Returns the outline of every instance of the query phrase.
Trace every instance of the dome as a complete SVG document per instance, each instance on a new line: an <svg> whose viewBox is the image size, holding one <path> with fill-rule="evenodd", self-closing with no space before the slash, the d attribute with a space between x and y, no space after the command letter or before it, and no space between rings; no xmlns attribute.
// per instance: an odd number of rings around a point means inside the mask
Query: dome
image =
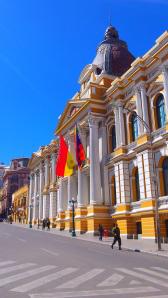
<svg viewBox="0 0 168 298"><path fill-rule="evenodd" d="M92 64L93 64L97 66L96 70L97 74L104 73L115 76L120 76L124 73L130 68L131 64L135 59L135 58L129 51L126 42L123 41L119 39L118 31L114 28L114 27L110 26L106 29L104 39L100 44L98 47L96 56Z"/></svg>

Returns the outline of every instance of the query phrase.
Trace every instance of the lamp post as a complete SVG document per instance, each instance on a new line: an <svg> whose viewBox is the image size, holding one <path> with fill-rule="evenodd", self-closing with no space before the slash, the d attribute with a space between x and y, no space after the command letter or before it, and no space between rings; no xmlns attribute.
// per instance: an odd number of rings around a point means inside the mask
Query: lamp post
<svg viewBox="0 0 168 298"><path fill-rule="evenodd" d="M156 237L158 249L159 252L161 249L161 233L159 216L158 203L159 191L158 193L157 175L156 166L155 155L153 151L152 144L152 139L151 130L149 126L140 116L136 114L138 119L146 129L147 132L150 136L150 146L152 155L153 163L153 174L152 179L154 183L155 187L155 217L156 233ZM115 107L113 108L117 108L122 107L122 111L123 113L130 112L132 113L133 112L129 109L122 106L115 104L113 104L111 105Z"/></svg>
<svg viewBox="0 0 168 298"><path fill-rule="evenodd" d="M73 197L71 201L68 202L72 204L72 237L76 237L75 226L75 219L74 221L75 213L75 206L74 206L77 201L76 201Z"/></svg>
<svg viewBox="0 0 168 298"><path fill-rule="evenodd" d="M29 210L30 214L29 227L30 228L32 228L32 211L33 205L31 204L30 203L29 208L30 212Z"/></svg>

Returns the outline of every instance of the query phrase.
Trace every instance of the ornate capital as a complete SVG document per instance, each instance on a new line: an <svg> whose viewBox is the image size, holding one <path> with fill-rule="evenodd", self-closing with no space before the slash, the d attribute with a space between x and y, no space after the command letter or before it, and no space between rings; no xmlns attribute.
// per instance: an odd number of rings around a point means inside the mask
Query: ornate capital
<svg viewBox="0 0 168 298"><path fill-rule="evenodd" d="M97 119L97 118L90 115L89 116L88 120L89 126L90 127L94 126L98 127L98 125L100 121L100 119Z"/></svg>

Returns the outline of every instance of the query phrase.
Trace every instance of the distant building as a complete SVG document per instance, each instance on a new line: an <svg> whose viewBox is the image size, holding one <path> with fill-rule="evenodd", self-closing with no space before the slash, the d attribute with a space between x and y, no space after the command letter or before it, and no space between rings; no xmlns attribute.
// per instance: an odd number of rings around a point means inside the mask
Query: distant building
<svg viewBox="0 0 168 298"><path fill-rule="evenodd" d="M13 159L9 168L5 170L5 172L3 178L3 209L1 213L5 214L6 216L11 213L12 201L12 194L18 190L20 188L25 185L29 184L29 170L27 166L29 161L29 158L16 158L18 159Z"/></svg>
<svg viewBox="0 0 168 298"><path fill-rule="evenodd" d="M24 186L20 188L15 192L12 195L12 212L13 220L16 222L23 223L27 223L28 215L28 185L24 185Z"/></svg>
<svg viewBox="0 0 168 298"><path fill-rule="evenodd" d="M0 190L3 186L3 177L6 169L7 169L10 168L5 165L3 164L5 163L0 162Z"/></svg>

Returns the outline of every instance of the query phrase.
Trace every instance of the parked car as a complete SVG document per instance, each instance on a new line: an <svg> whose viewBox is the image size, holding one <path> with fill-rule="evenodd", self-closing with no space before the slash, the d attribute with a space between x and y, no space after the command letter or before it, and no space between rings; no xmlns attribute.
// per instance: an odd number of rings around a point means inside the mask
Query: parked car
<svg viewBox="0 0 168 298"><path fill-rule="evenodd" d="M0 217L0 222L3 222L4 220L4 218Z"/></svg>

